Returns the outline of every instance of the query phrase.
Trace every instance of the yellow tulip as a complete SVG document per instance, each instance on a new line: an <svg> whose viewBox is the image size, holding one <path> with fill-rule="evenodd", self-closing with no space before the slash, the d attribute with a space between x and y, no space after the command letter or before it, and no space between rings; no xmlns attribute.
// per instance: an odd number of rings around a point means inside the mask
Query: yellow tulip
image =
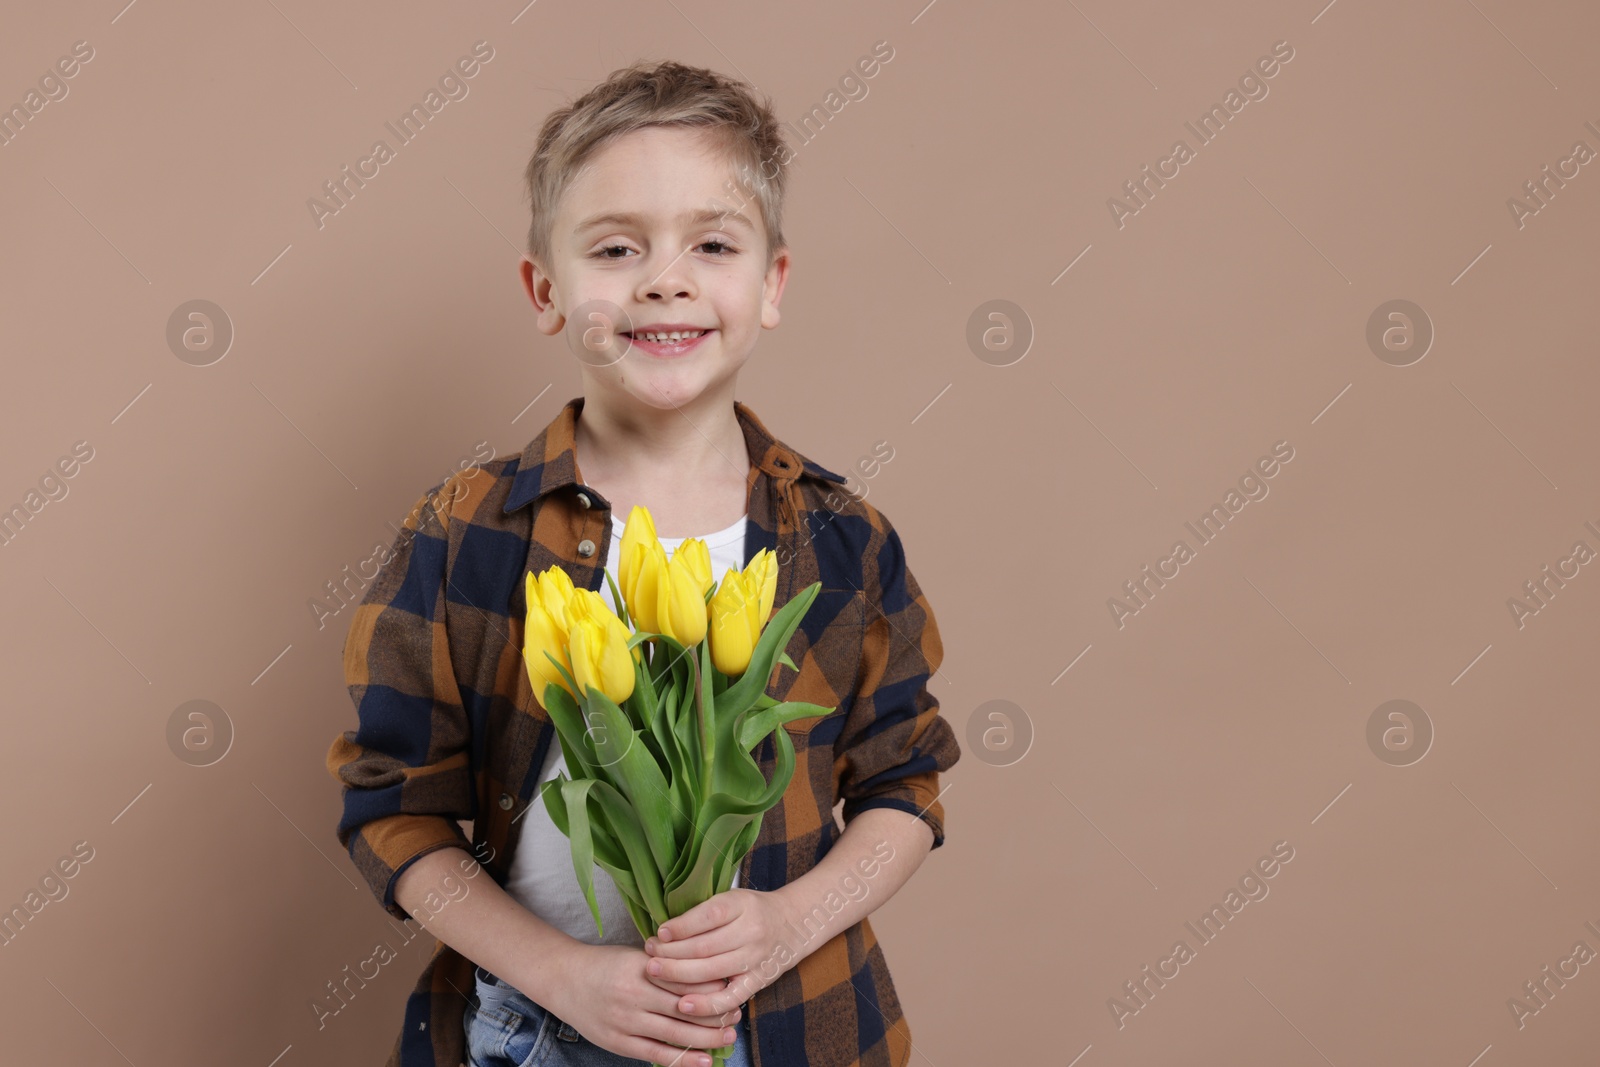
<svg viewBox="0 0 1600 1067"><path fill-rule="evenodd" d="M565 633L565 617L566 607L574 595L575 587L568 573L559 567L553 565L537 577L540 597L542 603Z"/></svg>
<svg viewBox="0 0 1600 1067"><path fill-rule="evenodd" d="M658 632L664 633L686 647L696 644L705 638L707 630L708 610L704 592L709 586L709 557L701 544L703 561L697 561L694 552L686 554L679 550L659 573L656 582ZM704 568L705 579L701 575L700 566Z"/></svg>
<svg viewBox="0 0 1600 1067"><path fill-rule="evenodd" d="M574 676L584 697L591 686L619 705L632 694L635 684L635 658L626 646L631 632L599 595L590 590L579 589L568 604L567 621L570 638L570 650Z"/></svg>
<svg viewBox="0 0 1600 1067"><path fill-rule="evenodd" d="M771 549L760 549L742 573L749 583L751 588L758 592L759 602L758 612L761 626L764 627L771 615L774 603L778 569L775 555Z"/></svg>
<svg viewBox="0 0 1600 1067"><path fill-rule="evenodd" d="M632 589L637 575L638 563L637 550L653 544L659 544L653 521L647 508L642 505L634 505L625 524L623 538L619 548L618 579L619 588L625 592ZM631 600L626 602L630 615L634 610Z"/></svg>
<svg viewBox="0 0 1600 1067"><path fill-rule="evenodd" d="M747 667L755 646L771 616L776 592L777 566L775 554L770 549L760 549L741 573L730 568L711 600L709 628L713 663L723 674L733 677L742 674Z"/></svg>
<svg viewBox="0 0 1600 1067"><path fill-rule="evenodd" d="M730 568L711 601L709 629L711 658L717 670L730 677L739 677L747 668L765 620L759 613L760 597L746 576Z"/></svg>
<svg viewBox="0 0 1600 1067"><path fill-rule="evenodd" d="M632 622L637 629L667 635L686 647L702 640L706 633L707 611L705 594L711 583L709 552L698 539L689 539L700 546L694 549L687 540L669 559L658 539L631 545L631 562L626 568L627 577L619 585Z"/></svg>
<svg viewBox="0 0 1600 1067"><path fill-rule="evenodd" d="M524 635L523 657L538 699L542 701L546 686L553 681L571 694L571 687L545 653L549 652L570 672L573 666L568 651L567 603L573 587L569 577L558 566L536 578L531 571L525 576L525 596L527 607Z"/></svg>
<svg viewBox="0 0 1600 1067"><path fill-rule="evenodd" d="M619 568L622 572L619 587L632 622L638 630L660 633L658 585L668 563L664 550L659 541L653 538L625 546L622 551L630 553L619 561Z"/></svg>
<svg viewBox="0 0 1600 1067"><path fill-rule="evenodd" d="M691 537L682 542L674 552L672 558L673 562L684 559L697 581L697 589L703 604L706 592L710 590L713 583L709 548L702 539Z"/></svg>

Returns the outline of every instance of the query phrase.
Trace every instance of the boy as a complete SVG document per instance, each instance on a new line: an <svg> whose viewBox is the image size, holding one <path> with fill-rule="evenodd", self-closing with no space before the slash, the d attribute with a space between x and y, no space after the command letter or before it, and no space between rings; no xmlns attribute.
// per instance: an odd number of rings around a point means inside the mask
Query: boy
<svg viewBox="0 0 1600 1067"><path fill-rule="evenodd" d="M788 154L770 110L737 81L667 61L624 69L546 121L526 173L534 211L521 277L544 334L568 333L584 387L521 453L460 471L422 496L351 623L343 663L360 726L333 741L326 766L345 788L338 838L386 911L402 922L421 911L440 944L411 995L389 1067L422 1067L537 1062L710 1064L703 1050L737 1044L731 1064L905 1067L911 1038L868 914L890 898L944 836L938 775L956 762L960 749L927 684L943 657L938 628L892 524L830 472L776 438L735 395L736 377L763 329L774 329L790 262L780 223ZM525 574L560 565L579 587L609 593L602 568L614 568L623 521L636 503L648 507L664 544L693 535L726 547L734 567L771 548L780 567L774 611L815 580L823 588L786 650L799 669L777 668L767 694L836 710L786 725L797 753L793 777L727 892L674 919L642 945L630 921L607 922L604 942L577 892L569 851L554 846L537 785L559 773L559 742L521 661ZM753 753L770 779L776 750L769 737ZM456 887L459 870L469 890L438 905L437 886ZM596 866L596 892L611 879Z"/></svg>

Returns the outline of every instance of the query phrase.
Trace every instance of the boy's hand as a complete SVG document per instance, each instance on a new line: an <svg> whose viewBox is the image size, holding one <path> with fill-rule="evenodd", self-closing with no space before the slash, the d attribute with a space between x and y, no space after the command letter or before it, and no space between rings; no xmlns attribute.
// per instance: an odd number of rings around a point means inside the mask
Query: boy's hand
<svg viewBox="0 0 1600 1067"><path fill-rule="evenodd" d="M700 1067L711 1062L698 1051L735 1043L729 1028L741 1017L736 1011L724 1020L686 1017L676 1010L676 993L659 987L644 976L642 964L646 959L635 946L577 944L555 963L561 978L551 986L549 1009L596 1046L623 1057L679 1067ZM516 988L519 975L507 974L506 978ZM530 967L546 966L548 961L530 962Z"/></svg>
<svg viewBox="0 0 1600 1067"><path fill-rule="evenodd" d="M680 992L679 984L714 982L731 978L724 991L710 993L690 992L680 997L676 1007L684 1014L706 1018L730 1012L775 978L784 966L769 975L775 949L784 942L787 917L778 894L736 887L717 895L662 925L657 936L646 940L645 951L651 958L645 969L648 978L668 991Z"/></svg>

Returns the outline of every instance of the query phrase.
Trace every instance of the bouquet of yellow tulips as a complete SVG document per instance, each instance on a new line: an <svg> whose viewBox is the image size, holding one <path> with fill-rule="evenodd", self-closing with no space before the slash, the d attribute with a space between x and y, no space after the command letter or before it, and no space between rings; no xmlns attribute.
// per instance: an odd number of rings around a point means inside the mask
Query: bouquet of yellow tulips
<svg viewBox="0 0 1600 1067"><path fill-rule="evenodd" d="M554 824L570 839L577 880L603 935L592 875L596 863L612 876L642 936L648 938L664 923L729 888L740 862L756 841L764 812L780 801L794 771L794 750L783 723L832 711L806 702L777 702L764 692L775 662L798 668L783 651L822 584L813 582L771 617L778 570L773 552L763 548L741 572L732 569L714 586L707 545L689 537L668 557L646 507L634 506L624 527L616 579L606 572L620 616L593 590L577 589L561 567L526 576L525 665L560 738L568 775L543 783L540 794ZM772 734L777 758L770 783L750 752ZM732 1052L732 1045L712 1050L716 1067Z"/></svg>

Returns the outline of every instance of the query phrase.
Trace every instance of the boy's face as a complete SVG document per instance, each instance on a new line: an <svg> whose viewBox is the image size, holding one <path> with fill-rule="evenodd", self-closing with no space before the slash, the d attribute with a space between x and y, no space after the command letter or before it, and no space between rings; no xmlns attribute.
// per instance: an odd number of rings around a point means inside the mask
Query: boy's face
<svg viewBox="0 0 1600 1067"><path fill-rule="evenodd" d="M728 387L755 346L760 328L775 329L789 265L788 249L781 249L769 269L760 203L735 180L732 166L701 130L652 126L626 135L597 152L563 195L551 232L551 264L520 263L524 286L538 312L538 328L549 336L565 330L579 358L586 393L597 392L661 409L678 408L719 387ZM706 331L699 339L673 344L643 338L649 327L681 327Z"/></svg>

